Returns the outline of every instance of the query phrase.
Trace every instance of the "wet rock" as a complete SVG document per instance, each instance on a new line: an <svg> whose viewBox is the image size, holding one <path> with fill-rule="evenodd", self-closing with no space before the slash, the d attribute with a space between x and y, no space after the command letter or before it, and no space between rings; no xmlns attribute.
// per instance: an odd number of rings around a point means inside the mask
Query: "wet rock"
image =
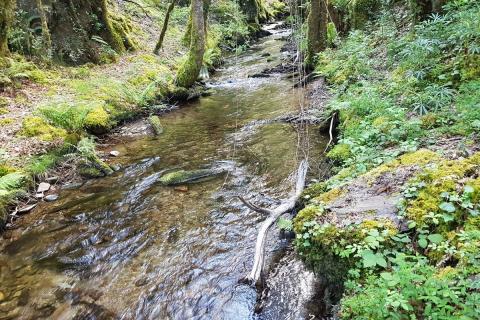
<svg viewBox="0 0 480 320"><path fill-rule="evenodd" d="M52 202L57 200L59 196L56 194L53 194L45 196L44 200L48 202Z"/></svg>
<svg viewBox="0 0 480 320"><path fill-rule="evenodd" d="M188 186L184 185L181 185L174 188L175 191L183 192L187 192L188 190Z"/></svg>
<svg viewBox="0 0 480 320"><path fill-rule="evenodd" d="M30 291L27 289L25 289L20 292L20 293L17 304L19 306L23 306L27 305L30 298Z"/></svg>
<svg viewBox="0 0 480 320"><path fill-rule="evenodd" d="M121 166L117 164L113 164L109 166L111 167L114 172L115 170L115 172L120 170L121 168Z"/></svg>
<svg viewBox="0 0 480 320"><path fill-rule="evenodd" d="M40 183L37 189L37 193L43 193L49 190L51 186L49 183L43 182L41 183Z"/></svg>
<svg viewBox="0 0 480 320"><path fill-rule="evenodd" d="M113 157L118 157L120 154L120 152L115 150L111 150L113 151L110 151L109 155Z"/></svg>
<svg viewBox="0 0 480 320"><path fill-rule="evenodd" d="M271 54L267 52L265 53L264 53L260 56L263 57L267 57L271 56Z"/></svg>
<svg viewBox="0 0 480 320"><path fill-rule="evenodd" d="M41 199L45 196L44 195L43 193L36 193L35 196L35 198L40 199Z"/></svg>
<svg viewBox="0 0 480 320"><path fill-rule="evenodd" d="M135 286L139 287L142 286L146 285L148 283L148 279L145 277L139 279L135 282Z"/></svg>
<svg viewBox="0 0 480 320"><path fill-rule="evenodd" d="M200 169L198 170L193 170L189 171L183 170L176 171L163 175L159 180L162 184L167 185L175 185L195 182L199 180L217 175L222 173L223 171L219 170L207 169Z"/></svg>

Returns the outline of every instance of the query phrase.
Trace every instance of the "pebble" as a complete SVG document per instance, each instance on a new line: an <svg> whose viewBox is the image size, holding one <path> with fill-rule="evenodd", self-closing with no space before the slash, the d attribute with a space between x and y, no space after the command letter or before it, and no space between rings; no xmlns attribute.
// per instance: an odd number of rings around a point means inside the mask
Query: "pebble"
<svg viewBox="0 0 480 320"><path fill-rule="evenodd" d="M5 294L4 293L0 291L0 302L4 300L5 300Z"/></svg>
<svg viewBox="0 0 480 320"><path fill-rule="evenodd" d="M109 152L110 156L117 157L121 154L119 153L121 152L114 150Z"/></svg>
<svg viewBox="0 0 480 320"><path fill-rule="evenodd" d="M48 202L56 201L57 200L59 196L56 194L53 194L45 196L44 200Z"/></svg>
<svg viewBox="0 0 480 320"><path fill-rule="evenodd" d="M43 183L40 183L37 189L37 193L43 193L49 190L51 186L50 184L46 182L41 182Z"/></svg>
<svg viewBox="0 0 480 320"><path fill-rule="evenodd" d="M174 190L182 192L187 192L188 190L188 186L182 185L180 186L178 186L174 188Z"/></svg>

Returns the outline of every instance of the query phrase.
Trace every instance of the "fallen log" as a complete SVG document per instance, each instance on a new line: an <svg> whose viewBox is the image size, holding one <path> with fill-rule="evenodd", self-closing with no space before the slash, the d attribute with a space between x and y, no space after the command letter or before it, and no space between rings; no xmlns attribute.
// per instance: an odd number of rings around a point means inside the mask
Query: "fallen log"
<svg viewBox="0 0 480 320"><path fill-rule="evenodd" d="M265 243L268 231L272 225L282 214L291 210L294 208L297 201L303 191L305 184L306 175L308 168L308 160L302 160L298 167L295 194L289 198L281 202L279 206L273 209L261 208L256 205L252 204L243 198L239 197L242 202L249 208L254 211L264 214L268 214L269 216L263 223L261 226L257 236L253 266L249 274L245 277L245 281L253 285L258 285L260 280L264 264L265 247Z"/></svg>

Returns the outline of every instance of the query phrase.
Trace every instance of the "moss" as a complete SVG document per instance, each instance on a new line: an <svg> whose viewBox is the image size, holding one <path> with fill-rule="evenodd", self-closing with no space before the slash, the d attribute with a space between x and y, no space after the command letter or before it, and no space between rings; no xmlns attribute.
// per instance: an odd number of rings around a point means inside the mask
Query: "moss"
<svg viewBox="0 0 480 320"><path fill-rule="evenodd" d="M384 133L385 133L392 129L395 126L391 123L391 119L385 116L382 116L375 118L372 123L372 126L377 129Z"/></svg>
<svg viewBox="0 0 480 320"><path fill-rule="evenodd" d="M333 160L340 162L342 162L346 160L351 157L351 153L350 146L346 144L337 144L332 150L328 152L327 157Z"/></svg>
<svg viewBox="0 0 480 320"><path fill-rule="evenodd" d="M5 119L0 119L0 126L6 126L14 123L16 121L12 118L3 118Z"/></svg>
<svg viewBox="0 0 480 320"><path fill-rule="evenodd" d="M417 151L405 154L391 161L381 165L369 171L366 176L371 180L385 173L394 171L402 165L406 166L417 165L423 167L429 164L437 161L442 158L436 153L430 150L426 149L419 149Z"/></svg>
<svg viewBox="0 0 480 320"><path fill-rule="evenodd" d="M151 126L152 127L155 134L155 135L159 135L163 133L163 128L161 124L160 120L158 116L151 116L148 118Z"/></svg>
<svg viewBox="0 0 480 320"><path fill-rule="evenodd" d="M293 228L295 232L295 233L300 234L304 228L304 223L307 222L313 221L318 217L322 215L325 211L324 211L323 207L315 205L310 205L298 212L298 213L293 220Z"/></svg>
<svg viewBox="0 0 480 320"><path fill-rule="evenodd" d="M102 106L97 106L90 110L84 120L84 126L87 131L97 134L103 134L109 131L112 126L112 122L109 115Z"/></svg>
<svg viewBox="0 0 480 320"><path fill-rule="evenodd" d="M480 168L480 153L476 153L472 157L461 160L440 160L431 168L426 169L415 178L413 182L422 182L427 185L419 191L417 197L408 203L406 210L407 217L412 220L416 221L420 225L425 223L425 216L430 212L438 212L440 203L442 202L440 195L444 192L453 192L457 191L458 182L461 181L465 184L472 185L475 191L474 198L478 196L480 188L478 184L478 179L469 179L470 175Z"/></svg>
<svg viewBox="0 0 480 320"><path fill-rule="evenodd" d="M22 172L12 172L0 177L0 190L8 191L12 191L23 188L28 182L29 180L29 176Z"/></svg>
<svg viewBox="0 0 480 320"><path fill-rule="evenodd" d="M326 189L325 183L314 183L305 188L302 194L302 198L306 200L308 200L316 197L320 195L326 191L325 187Z"/></svg>
<svg viewBox="0 0 480 320"><path fill-rule="evenodd" d="M361 222L358 228L360 229L360 233L364 236L366 236L369 230L375 229L380 230L387 230L389 236L393 236L399 233L398 229L393 222L387 219L383 219L379 220L365 220Z"/></svg>
<svg viewBox="0 0 480 320"><path fill-rule="evenodd" d="M332 202L346 193L346 190L344 190L340 188L335 188L331 190L322 194L315 198L315 200L320 201L325 204L328 204Z"/></svg>
<svg viewBox="0 0 480 320"><path fill-rule="evenodd" d="M18 134L29 137L33 137L35 136L44 141L52 141L56 139L61 138L62 139L66 137L67 133L64 129L54 127L50 125L46 122L42 118L33 116L33 117L25 117L22 123L22 128Z"/></svg>
<svg viewBox="0 0 480 320"><path fill-rule="evenodd" d="M6 108L9 104L9 100L7 98L0 96L0 109L6 109ZM0 113L1 115L1 111Z"/></svg>
<svg viewBox="0 0 480 320"><path fill-rule="evenodd" d="M430 129L435 127L437 124L438 117L436 114L432 113L428 113L428 114L422 117L421 118L421 124L422 128L426 129Z"/></svg>
<svg viewBox="0 0 480 320"><path fill-rule="evenodd" d="M193 170L189 171L183 170L176 171L163 175L159 180L162 184L167 185L174 185L192 182L208 177L213 176L220 172L208 169L200 169L198 170Z"/></svg>
<svg viewBox="0 0 480 320"><path fill-rule="evenodd" d="M78 170L79 174L84 177L90 179L95 178L104 177L105 175L101 170L94 167L88 166L80 166Z"/></svg>
<svg viewBox="0 0 480 320"><path fill-rule="evenodd" d="M4 176L5 175L17 171L14 168L5 164L0 164L0 177Z"/></svg>
<svg viewBox="0 0 480 320"><path fill-rule="evenodd" d="M5 107L0 107L0 115L3 115L9 113L9 110Z"/></svg>

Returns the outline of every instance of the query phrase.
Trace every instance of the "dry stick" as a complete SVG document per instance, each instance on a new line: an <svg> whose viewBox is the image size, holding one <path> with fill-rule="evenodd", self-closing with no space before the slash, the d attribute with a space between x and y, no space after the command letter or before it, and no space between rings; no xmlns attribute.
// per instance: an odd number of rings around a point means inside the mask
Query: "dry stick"
<svg viewBox="0 0 480 320"><path fill-rule="evenodd" d="M324 151L322 152L324 153L326 152L333 140L333 125L336 114L336 112L332 115L331 119L329 132L330 138L330 139Z"/></svg>
<svg viewBox="0 0 480 320"><path fill-rule="evenodd" d="M259 208L256 205L250 206L243 202L252 210L262 213L267 213L270 215L263 223L258 233L256 243L253 267L246 279L246 280L252 284L257 284L261 276L264 263L265 248L265 244L267 233L272 224L284 213L293 209L304 188L305 184L306 175L308 168L308 161L303 159L299 166L297 173L296 189L295 194L288 199L283 201L279 206L273 209Z"/></svg>
<svg viewBox="0 0 480 320"><path fill-rule="evenodd" d="M157 43L153 52L155 53L153 54L158 54L159 50L161 49L166 32L168 26L169 18L170 20L170 15L174 8L176 0L172 0L167 10L165 17L164 23L160 34L159 39Z"/></svg>

